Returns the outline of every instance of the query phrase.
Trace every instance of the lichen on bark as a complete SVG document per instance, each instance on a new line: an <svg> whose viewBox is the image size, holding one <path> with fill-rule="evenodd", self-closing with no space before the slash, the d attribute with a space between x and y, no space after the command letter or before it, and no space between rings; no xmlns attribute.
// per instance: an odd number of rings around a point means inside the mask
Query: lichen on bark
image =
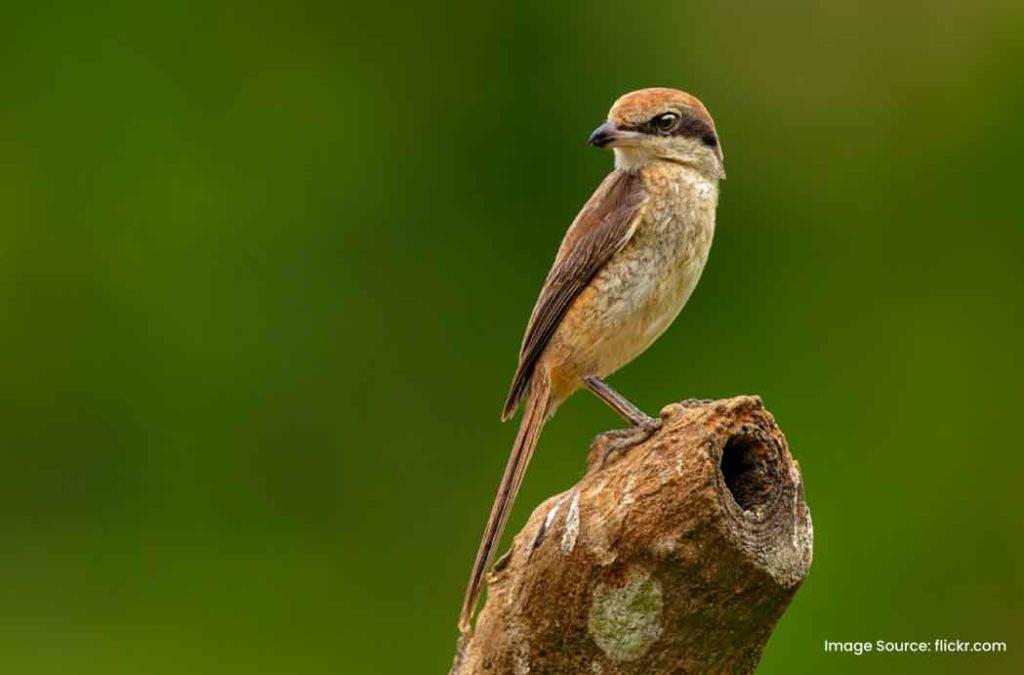
<svg viewBox="0 0 1024 675"><path fill-rule="evenodd" d="M644 571L634 569L630 571L625 585L617 588L601 583L595 587L588 617L588 629L595 642L608 657L616 661L627 661L639 658L658 638L663 630L661 624L663 604L661 588L657 580Z"/></svg>

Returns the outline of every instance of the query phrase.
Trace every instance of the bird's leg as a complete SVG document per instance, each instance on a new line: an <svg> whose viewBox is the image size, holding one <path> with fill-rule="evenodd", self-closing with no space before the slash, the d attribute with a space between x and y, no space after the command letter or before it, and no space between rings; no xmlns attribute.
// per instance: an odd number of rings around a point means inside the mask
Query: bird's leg
<svg viewBox="0 0 1024 675"><path fill-rule="evenodd" d="M646 440L661 426L661 420L649 416L599 378L594 376L588 376L583 379L588 388L606 403L625 420L631 424L632 428L608 431L595 437L594 444L604 443L601 466L605 465L610 456L617 452L625 451Z"/></svg>
<svg viewBox="0 0 1024 675"><path fill-rule="evenodd" d="M643 426L657 421L646 414L639 408L609 386L606 382L595 376L588 376L583 379L588 388L606 403L626 421L635 426Z"/></svg>

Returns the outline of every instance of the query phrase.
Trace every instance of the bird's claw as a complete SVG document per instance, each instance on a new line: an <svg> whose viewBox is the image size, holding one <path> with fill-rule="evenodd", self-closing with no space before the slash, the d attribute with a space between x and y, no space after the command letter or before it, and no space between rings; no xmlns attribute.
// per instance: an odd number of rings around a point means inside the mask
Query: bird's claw
<svg viewBox="0 0 1024 675"><path fill-rule="evenodd" d="M634 426L627 428L608 431L596 436L591 445L591 452L596 451L600 453L600 459L598 467L602 468L608 464L613 455L624 452L645 441L658 430L660 429L663 423L661 419L647 417Z"/></svg>

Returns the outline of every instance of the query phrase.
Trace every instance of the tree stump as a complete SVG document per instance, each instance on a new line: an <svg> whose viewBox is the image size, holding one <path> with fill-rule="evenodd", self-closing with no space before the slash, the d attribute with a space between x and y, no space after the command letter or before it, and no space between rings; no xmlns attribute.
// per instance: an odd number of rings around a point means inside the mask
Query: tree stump
<svg viewBox="0 0 1024 675"><path fill-rule="evenodd" d="M507 553L496 562L488 578L488 598L472 634L461 638L451 673L461 675L484 673L693 673L753 671L771 632L811 565L813 532L799 468L774 420L758 397L745 396L719 401L690 401L669 405L661 411L663 427L647 441L602 464L604 440L599 436L591 447L586 476L568 491L550 498L537 507Z"/></svg>

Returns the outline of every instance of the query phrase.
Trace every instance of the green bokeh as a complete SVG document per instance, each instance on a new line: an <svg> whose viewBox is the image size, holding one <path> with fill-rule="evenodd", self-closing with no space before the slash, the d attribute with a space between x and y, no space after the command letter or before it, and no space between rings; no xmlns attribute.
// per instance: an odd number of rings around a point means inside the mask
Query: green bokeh
<svg viewBox="0 0 1024 675"><path fill-rule="evenodd" d="M1024 4L1003 2L756 3L546 2L406 6L338 2L19 3L0 12L0 310L0 524L0 672L16 674L438 673L450 665L460 593L515 429L497 420L525 320L564 229L611 163L583 142L617 94L646 85L678 86L700 95L717 119L727 163L716 242L703 282L674 328L613 382L650 411L679 398L759 393L778 418L803 469L816 530L815 565L767 648L761 672L1020 672L1024 667L1024 534L1020 485L1024 464L1015 425L1023 403ZM567 402L545 432L509 528L515 531L538 501L579 478L589 437L617 422L592 396ZM1006 656L836 656L823 654L823 640L935 639L1008 640Z"/></svg>

